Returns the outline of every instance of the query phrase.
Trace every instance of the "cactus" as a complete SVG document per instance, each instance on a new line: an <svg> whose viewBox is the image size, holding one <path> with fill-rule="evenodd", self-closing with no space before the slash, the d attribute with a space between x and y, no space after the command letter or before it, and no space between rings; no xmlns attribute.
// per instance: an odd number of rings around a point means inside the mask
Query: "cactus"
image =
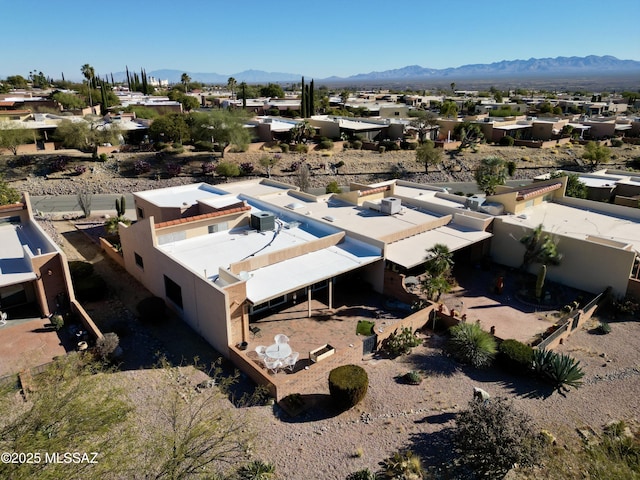
<svg viewBox="0 0 640 480"><path fill-rule="evenodd" d="M124 216L126 208L125 197L121 195L120 199L116 199L115 202L117 217L121 217Z"/></svg>
<svg viewBox="0 0 640 480"><path fill-rule="evenodd" d="M540 269L537 277L536 286L536 297L539 301L542 297L544 284L547 271L547 267L543 264Z"/></svg>

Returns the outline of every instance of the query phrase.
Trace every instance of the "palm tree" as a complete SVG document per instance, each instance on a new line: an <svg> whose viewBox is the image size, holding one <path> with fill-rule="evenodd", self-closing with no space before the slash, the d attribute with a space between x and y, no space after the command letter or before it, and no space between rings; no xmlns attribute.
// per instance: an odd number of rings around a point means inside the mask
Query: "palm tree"
<svg viewBox="0 0 640 480"><path fill-rule="evenodd" d="M231 90L232 98L233 100L234 96L234 92L237 85L237 82L235 78L233 77L228 78L227 87Z"/></svg>
<svg viewBox="0 0 640 480"><path fill-rule="evenodd" d="M425 266L427 273L429 273L431 277L448 276L454 264L451 253L447 245L439 243L427 250L428 254L426 258Z"/></svg>
<svg viewBox="0 0 640 480"><path fill-rule="evenodd" d="M524 236L519 241L524 244L526 248L521 268L524 269L533 262L540 263L541 267L538 273L536 285L536 297L541 299L548 265L559 265L562 259L563 255L557 251L557 244L551 236L542 232L543 225L539 224L531 233Z"/></svg>
<svg viewBox="0 0 640 480"><path fill-rule="evenodd" d="M184 86L185 90L185 94L188 90L188 86L191 81L191 77L186 73L183 73L181 76L181 82Z"/></svg>
<svg viewBox="0 0 640 480"><path fill-rule="evenodd" d="M95 71L92 66L88 64L84 64L81 68L81 72L87 81L88 87L90 107L93 114L92 94L91 89L92 91L92 86L93 80L95 76Z"/></svg>

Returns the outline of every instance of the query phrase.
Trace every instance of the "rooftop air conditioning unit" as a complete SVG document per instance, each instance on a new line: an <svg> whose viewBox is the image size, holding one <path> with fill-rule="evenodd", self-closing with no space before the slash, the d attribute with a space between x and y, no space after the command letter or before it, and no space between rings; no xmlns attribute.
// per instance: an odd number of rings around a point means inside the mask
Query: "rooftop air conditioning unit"
<svg viewBox="0 0 640 480"><path fill-rule="evenodd" d="M389 197L381 200L380 209L381 212L390 215L396 214L400 213L401 209L401 199L393 197Z"/></svg>
<svg viewBox="0 0 640 480"><path fill-rule="evenodd" d="M478 211L481 206L485 202L485 198L483 197L473 196L466 199L466 207L473 211Z"/></svg>
<svg viewBox="0 0 640 480"><path fill-rule="evenodd" d="M261 232L264 231L271 231L275 229L275 217L273 213L269 212L259 212L257 213L252 213L250 223L251 227Z"/></svg>

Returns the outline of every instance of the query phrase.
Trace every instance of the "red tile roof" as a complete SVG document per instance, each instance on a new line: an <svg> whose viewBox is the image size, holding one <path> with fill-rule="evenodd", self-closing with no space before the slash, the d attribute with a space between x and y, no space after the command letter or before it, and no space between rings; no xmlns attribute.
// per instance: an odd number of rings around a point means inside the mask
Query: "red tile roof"
<svg viewBox="0 0 640 480"><path fill-rule="evenodd" d="M385 186L379 187L366 190L360 191L359 196L364 196L382 192L386 191L390 189L390 188L389 184Z"/></svg>
<svg viewBox="0 0 640 480"><path fill-rule="evenodd" d="M541 195L558 189L562 187L562 183L558 182L550 185L536 186L525 188L518 190L516 198L518 201L527 199Z"/></svg>
<svg viewBox="0 0 640 480"><path fill-rule="evenodd" d="M245 205L241 207L235 207L217 211L205 214L197 215L164 222L156 223L155 226L156 229L203 220L205 219L219 217L242 212L251 210L251 206Z"/></svg>

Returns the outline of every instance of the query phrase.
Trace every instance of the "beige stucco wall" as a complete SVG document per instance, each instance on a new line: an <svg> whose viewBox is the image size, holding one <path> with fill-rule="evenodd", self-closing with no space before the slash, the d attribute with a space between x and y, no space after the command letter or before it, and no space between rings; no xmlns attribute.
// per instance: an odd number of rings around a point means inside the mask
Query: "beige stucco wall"
<svg viewBox="0 0 640 480"><path fill-rule="evenodd" d="M631 251L624 250L610 246L566 236L554 235L558 243L558 251L564 255L560 266L549 266L547 278L566 285L593 293L599 293L611 286L615 296L625 295L628 285L628 281L635 254ZM525 235L531 232L531 228L505 222L500 217L494 221L494 236L491 243L491 257L497 263L512 267L519 267L522 263L525 247L518 240ZM530 273L537 274L540 264L534 264L530 266Z"/></svg>

